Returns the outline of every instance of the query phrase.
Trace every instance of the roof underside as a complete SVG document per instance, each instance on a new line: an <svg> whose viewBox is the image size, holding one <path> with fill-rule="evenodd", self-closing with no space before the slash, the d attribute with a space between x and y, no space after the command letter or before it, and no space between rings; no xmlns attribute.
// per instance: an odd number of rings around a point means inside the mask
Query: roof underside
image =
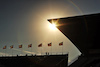
<svg viewBox="0 0 100 67"><path fill-rule="evenodd" d="M87 51L90 49L100 49L99 44L99 40L100 34L99 33L100 25L99 27L100 19L100 13L96 14L86 15L80 16L70 17L64 18L50 19L48 20L51 24L53 19L54 23L56 20L58 24L62 26L57 26L57 27L65 36L69 38L78 49L83 53L89 53Z"/></svg>

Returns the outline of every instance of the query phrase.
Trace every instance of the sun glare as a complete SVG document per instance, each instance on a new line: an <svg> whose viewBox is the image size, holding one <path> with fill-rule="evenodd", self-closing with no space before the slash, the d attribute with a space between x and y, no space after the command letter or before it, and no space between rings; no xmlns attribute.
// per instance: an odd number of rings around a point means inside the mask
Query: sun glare
<svg viewBox="0 0 100 67"><path fill-rule="evenodd" d="M57 29L55 24L50 24L49 27L50 25L50 29L55 30Z"/></svg>

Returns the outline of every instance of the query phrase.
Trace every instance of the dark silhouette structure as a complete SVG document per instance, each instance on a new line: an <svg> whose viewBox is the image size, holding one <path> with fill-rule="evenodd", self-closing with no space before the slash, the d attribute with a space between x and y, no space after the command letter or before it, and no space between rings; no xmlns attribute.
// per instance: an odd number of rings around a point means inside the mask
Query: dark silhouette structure
<svg viewBox="0 0 100 67"><path fill-rule="evenodd" d="M100 35L100 28L99 23L100 25L100 13L96 13L98 14L83 15L81 16L67 17L63 18L51 19L47 20L51 23L55 23L58 24L57 28L67 37L68 37L71 42L82 52L82 54L79 58L79 60L78 60L69 67L87 67L91 66L93 67L93 65L90 64L95 62L97 63L96 65L99 65L96 67L98 67L100 66L99 63L100 65L100 45L99 41ZM95 67L97 66L95 66L95 63L94 66Z"/></svg>
<svg viewBox="0 0 100 67"><path fill-rule="evenodd" d="M68 54L64 54L66 55L51 55L37 56L16 56L10 57L8 56L4 57L0 57L0 67L67 67L68 63Z"/></svg>

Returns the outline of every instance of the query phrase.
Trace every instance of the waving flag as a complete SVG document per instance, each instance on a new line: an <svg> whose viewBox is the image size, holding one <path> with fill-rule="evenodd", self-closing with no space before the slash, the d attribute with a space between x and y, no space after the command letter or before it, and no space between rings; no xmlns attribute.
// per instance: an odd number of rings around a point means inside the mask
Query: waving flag
<svg viewBox="0 0 100 67"><path fill-rule="evenodd" d="M19 45L19 48L22 48L22 45Z"/></svg>
<svg viewBox="0 0 100 67"><path fill-rule="evenodd" d="M6 46L4 46L3 49L6 49Z"/></svg>
<svg viewBox="0 0 100 67"><path fill-rule="evenodd" d="M63 42L59 43L59 46L62 46L63 44Z"/></svg>
<svg viewBox="0 0 100 67"><path fill-rule="evenodd" d="M12 49L13 47L13 45L9 47Z"/></svg>
<svg viewBox="0 0 100 67"><path fill-rule="evenodd" d="M38 47L42 47L42 43L38 45Z"/></svg>
<svg viewBox="0 0 100 67"><path fill-rule="evenodd" d="M33 44L30 44L29 43L28 48L33 46L31 45Z"/></svg>
<svg viewBox="0 0 100 67"><path fill-rule="evenodd" d="M48 46L52 46L52 43L49 43Z"/></svg>

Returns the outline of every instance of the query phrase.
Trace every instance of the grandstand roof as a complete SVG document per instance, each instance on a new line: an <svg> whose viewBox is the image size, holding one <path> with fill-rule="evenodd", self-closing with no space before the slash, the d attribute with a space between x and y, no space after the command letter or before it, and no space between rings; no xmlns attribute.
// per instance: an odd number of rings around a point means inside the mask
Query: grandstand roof
<svg viewBox="0 0 100 67"><path fill-rule="evenodd" d="M99 31L100 27L99 25L100 21L100 13L95 14L85 15L70 17L59 18L53 19L48 19L49 22L52 23L52 21L57 22L57 24L61 25L56 27L65 35L65 36L69 38L70 42L71 40L72 42L82 53L87 54L89 53L87 52L91 49L100 49L99 44L99 39L100 35Z"/></svg>

